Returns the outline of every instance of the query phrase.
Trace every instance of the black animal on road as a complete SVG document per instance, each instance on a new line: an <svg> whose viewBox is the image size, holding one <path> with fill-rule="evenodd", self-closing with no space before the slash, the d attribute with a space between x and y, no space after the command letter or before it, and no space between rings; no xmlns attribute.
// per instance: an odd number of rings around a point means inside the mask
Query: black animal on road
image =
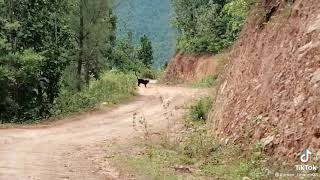
<svg viewBox="0 0 320 180"><path fill-rule="evenodd" d="M143 79L142 79L137 76L136 71L135 74L137 78L138 82L138 86L140 87L140 84L146 85L144 86L147 87L147 84L151 81Z"/></svg>

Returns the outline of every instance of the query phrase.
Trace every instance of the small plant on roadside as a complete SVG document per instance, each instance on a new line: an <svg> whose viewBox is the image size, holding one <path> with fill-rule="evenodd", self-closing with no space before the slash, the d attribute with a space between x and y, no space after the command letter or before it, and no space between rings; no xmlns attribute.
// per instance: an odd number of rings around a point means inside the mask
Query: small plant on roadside
<svg viewBox="0 0 320 180"><path fill-rule="evenodd" d="M214 151L219 148L219 144L213 139L211 135L209 135L206 129L207 128L203 126L199 126L199 127L194 128L192 132L186 137L181 145L180 145L182 149L181 153L192 159L194 158L199 159L203 157L207 157Z"/></svg>
<svg viewBox="0 0 320 180"><path fill-rule="evenodd" d="M147 120L144 114L140 115L139 115L136 111L133 115L132 123L134 130L138 132L142 132L143 133L143 137L145 141L146 140L150 139L150 134L151 136L150 129L150 125L149 125Z"/></svg>
<svg viewBox="0 0 320 180"><path fill-rule="evenodd" d="M199 100L193 105L191 105L189 113L190 119L193 121L206 121L208 118L209 111L210 111L212 107L213 101L211 97L204 97Z"/></svg>

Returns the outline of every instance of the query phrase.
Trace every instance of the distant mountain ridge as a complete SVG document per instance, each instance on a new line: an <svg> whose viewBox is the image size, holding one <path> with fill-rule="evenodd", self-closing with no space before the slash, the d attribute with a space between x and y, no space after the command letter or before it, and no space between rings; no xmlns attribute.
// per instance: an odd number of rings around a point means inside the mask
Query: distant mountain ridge
<svg viewBox="0 0 320 180"><path fill-rule="evenodd" d="M127 32L132 31L134 40L137 43L139 39L145 33L152 41L154 49L155 66L159 67L169 60L173 54L175 48L176 34L175 30L170 23L171 21L171 14L172 12L170 4L170 0L123 0L118 2L117 6L115 8L115 13L118 19L118 25L117 32L120 37L126 36Z"/></svg>

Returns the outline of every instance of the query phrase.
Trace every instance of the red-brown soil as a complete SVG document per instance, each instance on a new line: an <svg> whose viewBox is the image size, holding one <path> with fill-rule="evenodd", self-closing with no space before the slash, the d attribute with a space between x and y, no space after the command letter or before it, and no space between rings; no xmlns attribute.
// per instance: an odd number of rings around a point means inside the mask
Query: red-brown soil
<svg viewBox="0 0 320 180"><path fill-rule="evenodd" d="M212 76L217 75L218 62L213 55L202 55L200 56L192 55L184 53L177 53L172 59L166 70L165 79L169 81L173 81L178 80L186 81L199 80L207 76L214 75Z"/></svg>
<svg viewBox="0 0 320 180"><path fill-rule="evenodd" d="M229 58L230 61L224 73L220 78L221 84L217 93L215 112L212 116L212 129L227 142L241 143L245 139L255 143L260 141L266 145L267 152L277 154L284 159L291 161L297 161L297 157L303 149L309 148L315 152L320 150L320 0L303 0L287 1L263 0L257 13L247 24L242 33L240 38L231 51ZM262 17L270 13L272 9L276 11L271 13L270 21L266 22L267 18Z"/></svg>

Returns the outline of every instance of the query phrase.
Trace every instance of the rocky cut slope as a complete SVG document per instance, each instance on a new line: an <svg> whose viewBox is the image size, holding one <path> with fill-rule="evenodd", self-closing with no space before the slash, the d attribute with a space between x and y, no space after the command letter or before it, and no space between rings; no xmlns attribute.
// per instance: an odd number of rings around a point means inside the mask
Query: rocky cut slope
<svg viewBox="0 0 320 180"><path fill-rule="evenodd" d="M195 55L179 52L173 56L173 57L170 62L170 63L167 68L165 74L165 80L170 81L174 81L178 80L183 81L192 81L199 80L206 77L210 76L214 76L218 75L219 70L222 65L223 57L217 58L219 57L215 57L212 55Z"/></svg>
<svg viewBox="0 0 320 180"><path fill-rule="evenodd" d="M320 150L320 0L261 0L256 14L249 21L243 31L240 38L233 48L229 57L230 61L220 79L221 84L217 93L216 107L212 117L212 128L224 141L229 143L260 142L265 146L268 153L276 153L289 161L296 161L299 154L303 149Z"/></svg>

